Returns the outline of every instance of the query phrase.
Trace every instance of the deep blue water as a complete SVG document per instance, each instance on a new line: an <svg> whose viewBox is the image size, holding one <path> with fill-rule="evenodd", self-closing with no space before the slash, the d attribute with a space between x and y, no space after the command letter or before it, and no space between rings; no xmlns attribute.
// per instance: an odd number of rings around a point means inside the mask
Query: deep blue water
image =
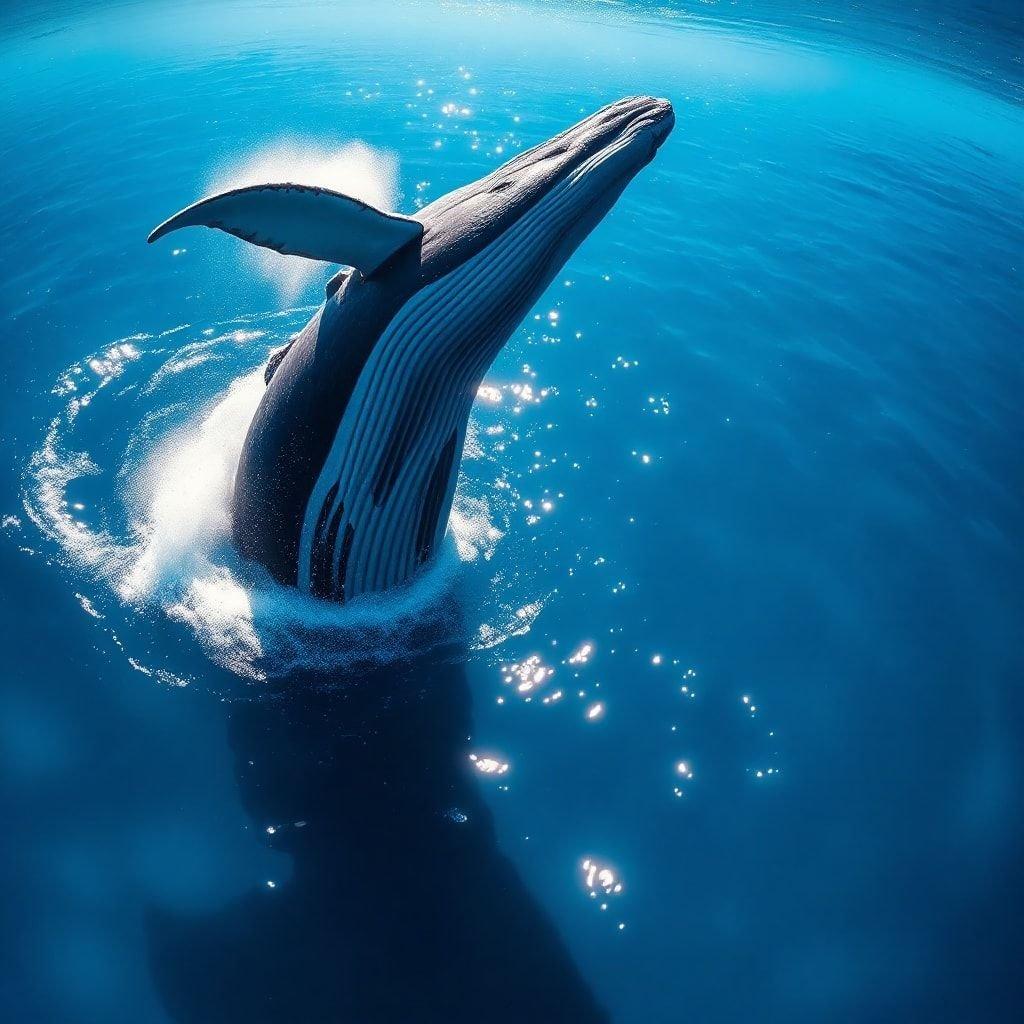
<svg viewBox="0 0 1024 1024"><path fill-rule="evenodd" d="M610 1020L621 1022L1000 1021L1017 1019L1021 998L1022 483L1024 122L1019 11L1011 4L835 4L266 5L250 2L5 6L0 34L0 242L3 248L2 669L3 1019L19 1022ZM410 212L618 97L642 91L674 100L675 133L574 257L494 365L476 411L449 546L439 566L405 593L334 609L245 579L224 535L228 482L268 353L305 322L333 268L256 257L234 238L196 231L146 247L153 225L215 186L280 176L343 188Z"/></svg>

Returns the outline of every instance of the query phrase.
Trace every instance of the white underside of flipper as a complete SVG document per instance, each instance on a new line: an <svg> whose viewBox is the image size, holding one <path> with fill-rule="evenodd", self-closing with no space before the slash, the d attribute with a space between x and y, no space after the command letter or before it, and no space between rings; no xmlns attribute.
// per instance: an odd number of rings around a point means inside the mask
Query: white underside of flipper
<svg viewBox="0 0 1024 1024"><path fill-rule="evenodd" d="M155 229L147 240L152 243L170 232L186 226L207 226L222 230L250 242L285 254L356 267L364 276L369 276L400 249L421 237L424 228L420 222L397 214L386 213L348 196L318 187L289 184L267 184L236 189L199 201L176 214Z"/></svg>

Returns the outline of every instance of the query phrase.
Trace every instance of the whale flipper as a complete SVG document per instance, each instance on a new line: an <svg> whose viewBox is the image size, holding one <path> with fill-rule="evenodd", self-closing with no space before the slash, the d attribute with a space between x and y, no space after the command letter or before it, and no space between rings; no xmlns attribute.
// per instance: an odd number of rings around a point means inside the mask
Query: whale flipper
<svg viewBox="0 0 1024 1024"><path fill-rule="evenodd" d="M358 200L323 188L290 184L266 184L235 189L201 200L179 212L154 229L147 240L151 243L179 228L199 225L217 228L250 242L285 254L356 267L365 277L371 275L402 247L422 237L423 226L420 222L400 215L383 212Z"/></svg>

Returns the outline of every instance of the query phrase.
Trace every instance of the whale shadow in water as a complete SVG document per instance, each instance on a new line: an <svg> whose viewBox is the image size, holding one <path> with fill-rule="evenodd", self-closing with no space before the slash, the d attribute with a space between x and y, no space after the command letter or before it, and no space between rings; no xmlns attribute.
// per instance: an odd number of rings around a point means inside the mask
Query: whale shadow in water
<svg viewBox="0 0 1024 1024"><path fill-rule="evenodd" d="M470 691L458 651L353 673L324 685L323 679L291 678L272 697L230 704L229 731L243 803L259 831L276 826L268 841L292 857L292 877L275 888L259 887L217 913L185 916L153 908L146 919L155 984L172 1019L179 1022L353 1022L357 1024L489 1023L568 1020L580 1024L607 1021L554 927L497 845L493 822L467 756L472 728Z"/></svg>

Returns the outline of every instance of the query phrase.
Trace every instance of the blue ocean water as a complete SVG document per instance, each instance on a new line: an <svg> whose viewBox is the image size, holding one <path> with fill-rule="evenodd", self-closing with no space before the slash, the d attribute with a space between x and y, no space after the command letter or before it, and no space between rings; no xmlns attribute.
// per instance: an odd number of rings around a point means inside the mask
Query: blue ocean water
<svg viewBox="0 0 1024 1024"><path fill-rule="evenodd" d="M1021 347L1024 168L1020 13L1015 4L772 3L177 3L5 5L0 33L4 370L1 495L4 653L0 692L4 1018L15 1022L320 1021L999 1021L1016 1019L1021 1001L1022 562ZM335 187L409 213L622 95L667 95L678 117L673 136L577 253L493 366L476 406L447 548L437 567L403 593L333 608L251 579L226 540L230 477L270 352L308 319L333 268L258 254L230 237L197 231L145 246L150 228L215 187L284 178Z"/></svg>

